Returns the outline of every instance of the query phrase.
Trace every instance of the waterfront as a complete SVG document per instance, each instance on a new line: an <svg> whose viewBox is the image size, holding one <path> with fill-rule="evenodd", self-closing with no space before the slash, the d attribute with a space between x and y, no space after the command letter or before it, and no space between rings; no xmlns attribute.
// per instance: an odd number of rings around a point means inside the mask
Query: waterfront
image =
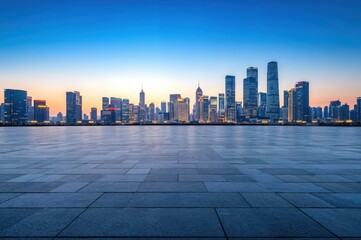
<svg viewBox="0 0 361 240"><path fill-rule="evenodd" d="M81 127L44 127L0 128L0 237L208 237L212 238L287 237L317 237L333 238L361 237L359 223L361 219L361 128L341 127L244 126L87 126Z"/></svg>

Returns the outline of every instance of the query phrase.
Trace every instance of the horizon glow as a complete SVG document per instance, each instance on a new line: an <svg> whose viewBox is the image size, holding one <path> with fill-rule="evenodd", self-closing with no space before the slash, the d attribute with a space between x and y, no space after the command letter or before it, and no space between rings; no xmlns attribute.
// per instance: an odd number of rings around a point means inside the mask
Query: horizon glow
<svg viewBox="0 0 361 240"><path fill-rule="evenodd" d="M59 1L15 1L5 0L0 2L0 102L3 102L3 88L25 89L33 99L45 99L53 117L59 112L65 113L65 91L79 91L83 97L83 113L89 114L91 106L100 109L102 96L128 98L131 103L138 104L142 84L146 95L146 104L153 102L159 107L162 100L169 101L169 94L178 93L194 102L196 88L199 81L204 95L215 96L224 91L224 75L236 75L236 101L243 101L243 80L246 76L246 68L252 66L259 68L259 92L266 92L266 80L267 62L278 61L280 101L283 105L283 91L291 89L297 81L310 81L310 106L326 106L332 100L338 99L343 103L348 103L351 109L361 93L361 2L352 0L310 1L255 0L233 1L133 1L129 0L115 1Z"/></svg>

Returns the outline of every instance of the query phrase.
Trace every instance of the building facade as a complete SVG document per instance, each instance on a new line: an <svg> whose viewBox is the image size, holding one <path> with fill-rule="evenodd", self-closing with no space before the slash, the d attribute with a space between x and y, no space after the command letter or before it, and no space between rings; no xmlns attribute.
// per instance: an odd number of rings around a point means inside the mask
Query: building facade
<svg viewBox="0 0 361 240"><path fill-rule="evenodd" d="M5 89L4 92L4 124L7 125L26 125L27 123L27 92L23 90Z"/></svg>
<svg viewBox="0 0 361 240"><path fill-rule="evenodd" d="M278 70L278 66L277 62L269 62L267 68L267 115L270 119L271 121L275 121L279 119L280 118L280 114L279 93L279 87Z"/></svg>
<svg viewBox="0 0 361 240"><path fill-rule="evenodd" d="M67 92L66 95L66 123L71 125L75 125L78 122L82 120L82 97L80 94L80 92L75 91L73 92Z"/></svg>
<svg viewBox="0 0 361 240"><path fill-rule="evenodd" d="M236 122L236 118L235 99L235 76L233 76L227 75L225 78L225 116L226 114L225 120L228 122Z"/></svg>

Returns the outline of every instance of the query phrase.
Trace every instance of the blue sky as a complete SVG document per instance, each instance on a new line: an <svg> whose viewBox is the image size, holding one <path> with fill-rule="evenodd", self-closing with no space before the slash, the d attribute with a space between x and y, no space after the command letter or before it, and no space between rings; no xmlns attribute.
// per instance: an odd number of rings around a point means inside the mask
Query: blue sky
<svg viewBox="0 0 361 240"><path fill-rule="evenodd" d="M0 88L25 88L34 98L47 100L53 114L65 110L65 90L79 90L83 94L85 113L93 106L100 107L102 95L128 98L137 105L139 92L142 82L146 93L146 102L160 105L160 100L168 100L170 93L179 93L193 100L197 83L200 82L205 94L214 95L224 91L224 76L228 74L236 75L237 86L236 91L237 100L242 100L242 81L249 66L259 67L259 91L266 91L266 67L268 61L279 61L280 92L293 86L296 81L305 80L311 81L311 105L324 105L335 98L353 105L356 97L361 95L361 1L270 1L251 0L245 1L130 1L13 1L1 0L0 5Z"/></svg>

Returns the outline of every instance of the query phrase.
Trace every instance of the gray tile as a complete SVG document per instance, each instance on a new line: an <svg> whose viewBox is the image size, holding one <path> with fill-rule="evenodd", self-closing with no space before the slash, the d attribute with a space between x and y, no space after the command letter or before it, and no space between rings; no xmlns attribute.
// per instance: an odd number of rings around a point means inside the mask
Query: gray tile
<svg viewBox="0 0 361 240"><path fill-rule="evenodd" d="M178 175L176 174L159 174L155 175L147 175L145 181L156 182L174 182L178 181Z"/></svg>
<svg viewBox="0 0 361 240"><path fill-rule="evenodd" d="M104 193L101 197L96 200L90 207L112 208L115 208L126 207L128 203L132 198L134 194L135 193Z"/></svg>
<svg viewBox="0 0 361 240"><path fill-rule="evenodd" d="M337 207L356 208L361 208L361 193L336 193L332 194L316 194L316 196L327 202L332 205L336 206Z"/></svg>
<svg viewBox="0 0 361 240"><path fill-rule="evenodd" d="M0 203L2 203L9 200L21 195L22 194L16 193L0 193Z"/></svg>
<svg viewBox="0 0 361 240"><path fill-rule="evenodd" d="M236 193L135 193L131 199L128 203L127 207L192 207L205 208L220 207L250 207L240 194Z"/></svg>
<svg viewBox="0 0 361 240"><path fill-rule="evenodd" d="M46 236L44 237L55 236L58 234L70 223L85 210L81 209L73 208L45 208L47 209L42 209L16 223L10 227L5 230L0 232L0 235L4 237L19 237L34 236L39 237Z"/></svg>
<svg viewBox="0 0 361 240"><path fill-rule="evenodd" d="M133 192L137 191L138 187L140 186L140 182L95 182L89 184L85 187L80 190L80 192L98 192L102 193L109 192Z"/></svg>
<svg viewBox="0 0 361 240"><path fill-rule="evenodd" d="M342 208L307 208L302 210L325 227L339 237L361 237L361 230L360 226L361 218L361 209L351 208L352 209Z"/></svg>
<svg viewBox="0 0 361 240"><path fill-rule="evenodd" d="M307 193L281 193L280 195L288 201L297 207L333 207L335 206L331 204L314 195Z"/></svg>
<svg viewBox="0 0 361 240"><path fill-rule="evenodd" d="M202 182L143 182L140 186L137 192L207 192L206 188Z"/></svg>
<svg viewBox="0 0 361 240"><path fill-rule="evenodd" d="M28 217L36 213L40 209L0 209L0 237L4 237L3 236L2 232L15 224Z"/></svg>
<svg viewBox="0 0 361 240"><path fill-rule="evenodd" d="M38 208L53 207L87 207L102 194L96 193L27 193L20 196L10 200L4 203L0 204L1 208L11 207L26 208L33 208L40 207Z"/></svg>
<svg viewBox="0 0 361 240"><path fill-rule="evenodd" d="M266 208L273 207L293 207L291 204L279 196L275 193L242 193L242 195L252 207Z"/></svg>
<svg viewBox="0 0 361 240"><path fill-rule="evenodd" d="M230 208L224 209L217 209L217 210L223 226L228 237L278 237L276 238L285 237L332 237L333 235L310 218L297 209L293 208L243 208L234 209Z"/></svg>
<svg viewBox="0 0 361 240"><path fill-rule="evenodd" d="M190 236L197 237L220 237L224 236L222 229L214 209L176 208L98 208L91 208L86 211L61 233L62 237L79 236L116 236L120 237L124 236L141 237L174 237L181 236L186 237Z"/></svg>
<svg viewBox="0 0 361 240"><path fill-rule="evenodd" d="M123 182L132 181L130 182L138 181L142 182L143 181L146 179L147 175L139 175L133 174L119 175L109 174L111 175L106 175L98 180L98 181L105 182L117 182L115 181Z"/></svg>
<svg viewBox="0 0 361 240"><path fill-rule="evenodd" d="M62 184L58 187L52 190L51 192L76 192L83 188L89 184L89 182L68 182L64 183L60 183Z"/></svg>
<svg viewBox="0 0 361 240"><path fill-rule="evenodd" d="M225 179L220 175L203 175L190 174L186 175L179 175L179 181L193 181L191 182L198 181L225 181Z"/></svg>

